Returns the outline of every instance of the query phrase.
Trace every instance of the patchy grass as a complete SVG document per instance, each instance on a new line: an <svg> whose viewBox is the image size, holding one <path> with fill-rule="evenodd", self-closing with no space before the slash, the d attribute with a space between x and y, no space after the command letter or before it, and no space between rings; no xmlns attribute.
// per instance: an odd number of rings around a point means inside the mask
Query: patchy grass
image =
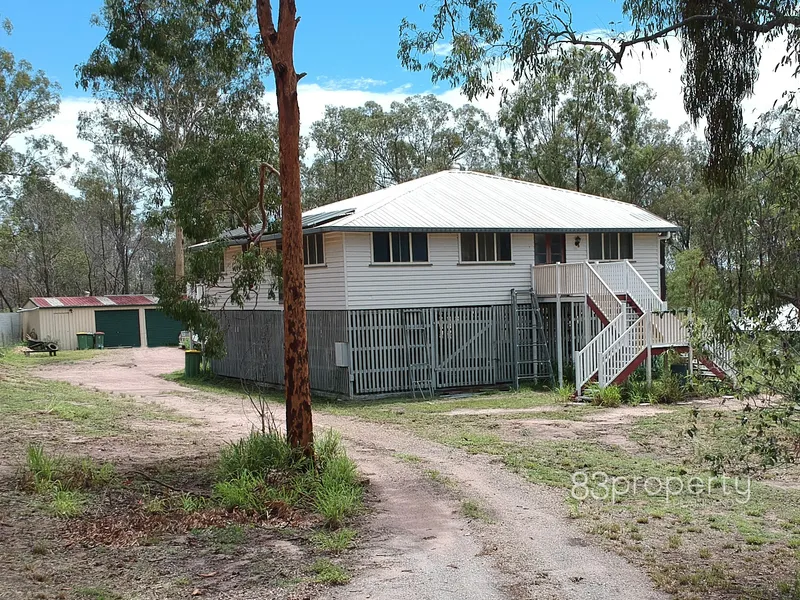
<svg viewBox="0 0 800 600"><path fill-rule="evenodd" d="M401 426L425 438L472 453L495 456L510 470L532 482L562 489L573 517L618 552L646 567L660 587L682 599L719 594L749 595L753 584L767 597L783 581L793 581L799 555L800 509L786 508L800 505L800 490L774 488L761 480L741 481L739 487L714 479L706 458L729 454L737 442L737 415L702 409L695 428L690 408L677 406L662 414L636 419L628 425L610 425L642 449L636 452L588 438L573 440L551 440L517 436L503 422L531 418L530 412L523 416L512 409L547 407L533 419L580 420L599 409L589 406L562 405L550 407L558 398L552 394L528 391L518 394L492 394L465 399L422 401L317 402L317 409ZM679 482L686 490L692 477L702 477L704 491L694 494L643 493L641 486L645 480ZM488 409L502 408L513 412L487 414L444 414L460 408ZM571 497L576 472L588 478L578 501ZM753 457L737 457L737 464L745 470L756 465L746 462ZM448 480L437 471L429 470L425 474L435 481ZM474 512L468 499L462 499L462 511ZM638 480L637 493L623 485ZM615 395L603 403L617 404ZM694 438L687 434L693 428Z"/></svg>
<svg viewBox="0 0 800 600"><path fill-rule="evenodd" d="M313 582L329 585L344 585L350 581L350 575L340 566L328 560L322 559L312 564L310 571L314 574Z"/></svg>
<svg viewBox="0 0 800 600"><path fill-rule="evenodd" d="M318 532L312 536L311 540L315 547L320 550L337 554L342 552L350 548L357 534L355 530L347 528L343 528L333 531L322 531Z"/></svg>
<svg viewBox="0 0 800 600"><path fill-rule="evenodd" d="M476 501L471 499L463 499L461 502L460 511L462 515L469 519L481 521L487 523L491 523L492 519L486 509Z"/></svg>
<svg viewBox="0 0 800 600"><path fill-rule="evenodd" d="M57 356L50 356L46 353L31 353L28 357L20 351L23 346L16 346L8 348L0 348L0 366L13 366L26 368L40 366L44 364L67 363L90 359L94 358L106 351L93 349L87 350L58 351Z"/></svg>
<svg viewBox="0 0 800 600"><path fill-rule="evenodd" d="M129 421L138 420L188 422L192 421L154 404L146 405L133 400L89 390L66 383L39 379L29 374L27 369L0 363L0 399L0 423L8 427L49 428L48 423L68 421L81 434L100 437L130 431Z"/></svg>
<svg viewBox="0 0 800 600"><path fill-rule="evenodd" d="M315 445L316 456L314 463L291 448L282 433L270 431L266 435L255 433L225 448L220 457L219 480L214 489L215 498L225 507L261 512L283 506L317 511L329 528L338 528L361 508L363 489L355 465L346 455L337 434L329 432L316 438Z"/></svg>

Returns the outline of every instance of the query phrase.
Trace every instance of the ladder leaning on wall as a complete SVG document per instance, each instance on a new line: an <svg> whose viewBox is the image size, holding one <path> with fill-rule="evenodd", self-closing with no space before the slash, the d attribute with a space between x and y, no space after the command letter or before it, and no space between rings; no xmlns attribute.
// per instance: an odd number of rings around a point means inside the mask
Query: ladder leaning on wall
<svg viewBox="0 0 800 600"><path fill-rule="evenodd" d="M545 381L554 386L555 382L550 350L544 328L544 322L540 306L536 295L531 288L524 290L511 289L512 303L511 311L513 384L515 389L519 389L520 381L524 380L533 381Z"/></svg>
<svg viewBox="0 0 800 600"><path fill-rule="evenodd" d="M431 336L430 325L431 311L426 309L404 309L402 313L403 317L403 329L409 382L414 399L418 392L424 400L427 392L429 398L433 396L434 385L433 378Z"/></svg>

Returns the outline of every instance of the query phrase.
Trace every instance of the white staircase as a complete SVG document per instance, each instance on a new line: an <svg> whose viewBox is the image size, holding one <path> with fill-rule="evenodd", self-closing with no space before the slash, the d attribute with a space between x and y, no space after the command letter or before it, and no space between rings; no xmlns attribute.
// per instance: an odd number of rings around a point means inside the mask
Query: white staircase
<svg viewBox="0 0 800 600"><path fill-rule="evenodd" d="M588 382L595 378L601 387L621 382L649 356L663 352L670 348L689 349L690 335L685 319L667 310L667 305L628 260L604 263L573 263L537 266L533 267L533 286L540 296L553 295L584 296L589 307L599 318L603 326L597 335L574 353L575 383L578 394ZM718 348L712 353L708 351L706 363L717 376L725 375L715 355L721 355Z"/></svg>

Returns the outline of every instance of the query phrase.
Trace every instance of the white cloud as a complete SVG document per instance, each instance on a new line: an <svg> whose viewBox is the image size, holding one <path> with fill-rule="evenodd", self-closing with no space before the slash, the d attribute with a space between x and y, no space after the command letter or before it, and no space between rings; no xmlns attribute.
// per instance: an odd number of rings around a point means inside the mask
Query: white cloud
<svg viewBox="0 0 800 600"><path fill-rule="evenodd" d="M683 108L681 76L683 69L679 40L671 40L669 51L662 47L626 56L621 69L614 71L620 82L629 84L641 81L649 85L657 95L650 108L654 116L668 121L671 127L676 128L689 120ZM327 105L356 107L373 100L387 109L393 101L402 101L413 92L409 82L381 92L374 88L387 86L383 79L363 78L334 80L321 78L315 83L300 83L298 89L301 117L301 134L308 134L311 124L322 117ZM744 102L745 118L748 123L754 122L760 114L772 108L774 101L780 102L782 93L789 87L796 87L791 80L791 67L784 66L775 70L785 52L785 41L777 40L764 46L760 76L753 96ZM62 102L59 114L52 120L38 127L33 133L53 135L68 147L69 153L77 153L83 158L89 158L92 145L77 138L77 122L79 112L93 109L95 103L92 99L67 97ZM455 106L460 106L468 102L459 89L445 89L432 85L426 91ZM497 95L478 98L472 103L495 116L501 99ZM511 74L510 69L501 69L494 77L496 84L507 84ZM21 136L11 142L14 146L21 149L25 142ZM271 92L267 97L268 103L275 109L275 95Z"/></svg>

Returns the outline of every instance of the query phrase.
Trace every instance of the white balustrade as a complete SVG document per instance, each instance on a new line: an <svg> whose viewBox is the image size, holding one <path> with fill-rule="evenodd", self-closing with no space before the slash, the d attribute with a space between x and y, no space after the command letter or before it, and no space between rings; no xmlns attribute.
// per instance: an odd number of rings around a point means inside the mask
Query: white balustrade
<svg viewBox="0 0 800 600"><path fill-rule="evenodd" d="M609 385L632 364L637 357L647 348L647 323L649 319L647 312L638 319L614 341L610 345L603 353L599 361L598 374L598 382L601 387L605 387Z"/></svg>

